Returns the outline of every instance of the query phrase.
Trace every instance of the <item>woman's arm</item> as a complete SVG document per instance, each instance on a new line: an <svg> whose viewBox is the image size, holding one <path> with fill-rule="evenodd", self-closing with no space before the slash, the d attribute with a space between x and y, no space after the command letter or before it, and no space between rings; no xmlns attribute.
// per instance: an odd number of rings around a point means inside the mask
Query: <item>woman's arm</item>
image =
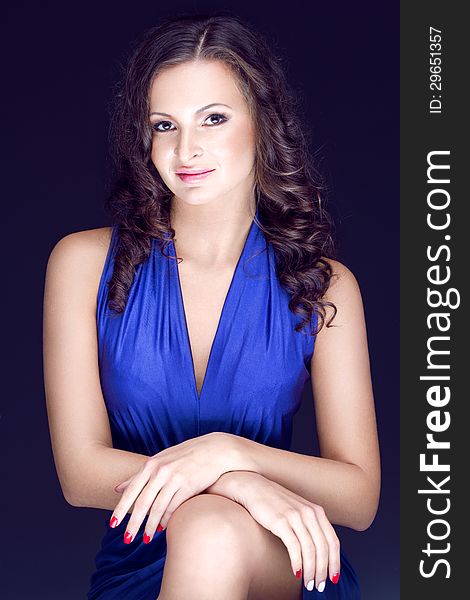
<svg viewBox="0 0 470 600"><path fill-rule="evenodd" d="M135 475L147 460L148 456L113 448L109 420L101 389L97 357L96 302L99 281L110 242L111 228L103 228L70 234L61 239L53 249L48 261L45 284L43 329L44 379L49 425L53 454L60 485L66 501L73 506L114 510L123 495L114 491L114 487ZM228 473L217 481L213 490L208 492L228 496ZM131 514L134 505L126 511Z"/></svg>
<svg viewBox="0 0 470 600"><path fill-rule="evenodd" d="M380 489L380 461L364 314L360 290L354 275L343 264L332 260L333 270L339 277L334 277L325 297L337 306L337 314L330 328L323 327L317 336L311 367L316 420L321 457L309 456L267 446L239 436L232 436L232 445L239 454L237 462L245 469L257 472L310 501L323 506L330 522L360 530L368 529L377 511Z"/></svg>
<svg viewBox="0 0 470 600"><path fill-rule="evenodd" d="M97 356L96 301L98 286L111 236L111 228L102 228L67 235L56 244L48 260L45 284L43 334L44 368L44 380L50 433L55 464L64 497L71 505L113 509L122 496L113 490L114 486L132 476L148 457L113 449L109 422L100 384Z"/></svg>
<svg viewBox="0 0 470 600"><path fill-rule="evenodd" d="M67 501L75 507L87 507L114 510L123 493L116 493L113 488L119 483L135 475L147 460L148 456L112 448L106 446L94 445L82 454L83 464L78 467L80 475L75 496ZM235 473L242 473L243 471L225 472L214 484L202 492L204 493L220 495L230 499L234 500L236 478L231 476ZM127 512L131 513L134 507L134 503Z"/></svg>

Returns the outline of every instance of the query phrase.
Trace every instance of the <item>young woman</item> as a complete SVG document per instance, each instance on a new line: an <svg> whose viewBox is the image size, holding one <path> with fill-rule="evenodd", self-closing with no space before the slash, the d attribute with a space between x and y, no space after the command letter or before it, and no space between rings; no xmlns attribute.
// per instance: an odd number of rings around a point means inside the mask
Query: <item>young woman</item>
<svg viewBox="0 0 470 600"><path fill-rule="evenodd" d="M70 234L58 241L49 258L46 279L44 327L45 381L53 452L64 497L73 506L107 509L106 528L88 593L88 600L207 600L293 600L318 597L356 600L360 595L356 574L339 543L333 524L365 531L376 515L380 485L379 454L363 307L358 283L348 268L334 258L330 219L325 211L300 122L280 64L260 34L238 18L219 14L174 18L146 32L130 59L116 99L112 128L117 179L108 203L114 226ZM299 408L304 384L311 379L321 457L290 452L293 416Z"/></svg>

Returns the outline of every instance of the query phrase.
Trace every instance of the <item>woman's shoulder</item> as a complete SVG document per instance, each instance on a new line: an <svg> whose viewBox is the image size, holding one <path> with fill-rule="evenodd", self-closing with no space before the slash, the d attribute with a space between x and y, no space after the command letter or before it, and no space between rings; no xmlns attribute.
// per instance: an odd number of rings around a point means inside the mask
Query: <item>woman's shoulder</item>
<svg viewBox="0 0 470 600"><path fill-rule="evenodd" d="M70 233L59 239L50 253L47 266L47 277L57 279L62 283L61 287L76 288L80 286L83 293L91 299L95 298L101 276L106 260L112 237L112 227L103 227Z"/></svg>
<svg viewBox="0 0 470 600"><path fill-rule="evenodd" d="M360 294L358 282L354 274L348 266L341 262L332 258L322 257L322 259L330 265L332 274L329 287L324 297L325 298L333 301L338 300Z"/></svg>
<svg viewBox="0 0 470 600"><path fill-rule="evenodd" d="M53 260L68 266L75 266L80 265L91 270L95 268L103 267L111 241L112 231L112 227L103 227L70 233L61 238L55 245L50 255L49 260Z"/></svg>
<svg viewBox="0 0 470 600"><path fill-rule="evenodd" d="M355 278L354 274L348 266L338 260L337 260L323 256L321 258L327 263L331 266L332 275L339 279L340 278Z"/></svg>
<svg viewBox="0 0 470 600"><path fill-rule="evenodd" d="M343 326L352 324L356 327L363 323L364 315L362 296L360 288L357 280L350 268L340 261L329 258L321 257L330 264L332 275L330 279L329 286L321 299L331 303L324 305L325 314L327 323L331 323L332 327L322 327L317 336L316 349L314 354L324 353L321 349L324 344L318 342L326 337L333 340L338 335L337 331L345 331ZM314 360L312 356L312 365Z"/></svg>

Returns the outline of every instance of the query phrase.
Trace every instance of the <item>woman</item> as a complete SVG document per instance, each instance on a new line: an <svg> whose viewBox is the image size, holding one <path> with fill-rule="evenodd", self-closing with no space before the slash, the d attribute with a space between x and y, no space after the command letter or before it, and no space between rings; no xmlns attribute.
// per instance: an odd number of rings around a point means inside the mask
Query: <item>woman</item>
<svg viewBox="0 0 470 600"><path fill-rule="evenodd" d="M363 308L358 284L350 270L334 258L330 219L324 210L301 126L281 66L260 34L236 17L219 15L179 17L147 31L131 57L118 93L112 126L118 180L108 201L114 227L73 233L60 240L50 255L46 278L44 340L46 393L54 456L64 496L71 505L107 509L106 529L88 594L89 600L134 599L138 600L239 599L360 598L356 574L340 546L333 524L365 531L376 515L380 484L379 455ZM311 377L321 457L291 453L292 418L299 408L304 385Z"/></svg>

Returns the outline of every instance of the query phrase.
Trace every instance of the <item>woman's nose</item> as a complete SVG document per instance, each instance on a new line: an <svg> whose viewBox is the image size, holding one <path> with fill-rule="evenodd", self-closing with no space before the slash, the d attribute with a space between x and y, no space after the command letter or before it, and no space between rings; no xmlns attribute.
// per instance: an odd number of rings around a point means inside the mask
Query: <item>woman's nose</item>
<svg viewBox="0 0 470 600"><path fill-rule="evenodd" d="M178 138L177 144L175 148L175 152L183 165L190 158L196 154L200 154L202 149L198 139L197 133L193 131L186 130L181 132Z"/></svg>

